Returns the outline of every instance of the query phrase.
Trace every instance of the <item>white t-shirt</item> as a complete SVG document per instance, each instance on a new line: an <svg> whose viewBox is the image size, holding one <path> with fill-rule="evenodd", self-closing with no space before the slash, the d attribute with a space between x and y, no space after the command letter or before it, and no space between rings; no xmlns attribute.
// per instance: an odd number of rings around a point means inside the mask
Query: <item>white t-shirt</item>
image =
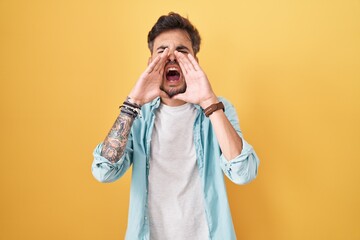
<svg viewBox="0 0 360 240"><path fill-rule="evenodd" d="M197 110L192 104L187 103L182 106L173 107L161 104L156 113L151 142L151 152L149 176L149 193L148 197L150 224L150 239L155 240L165 240L169 239L174 240L200 240L209 238L207 222L205 213L204 200L201 183L196 161L196 155L193 137L193 128Z"/></svg>

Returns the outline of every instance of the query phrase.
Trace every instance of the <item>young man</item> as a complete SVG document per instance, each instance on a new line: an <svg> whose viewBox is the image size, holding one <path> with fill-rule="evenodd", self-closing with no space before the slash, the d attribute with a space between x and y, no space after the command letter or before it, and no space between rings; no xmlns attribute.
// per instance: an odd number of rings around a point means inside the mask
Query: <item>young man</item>
<svg viewBox="0 0 360 240"><path fill-rule="evenodd" d="M246 183L256 178L259 161L252 147L243 139L235 110L229 102L222 98L217 98L205 74L198 64L196 55L200 47L200 36L195 27L185 18L175 13L170 13L160 17L149 33L148 38L148 45L151 52L148 67L140 77L121 108L121 112L103 143L99 144L95 149L92 171L96 179L102 182L112 182L121 177L131 165L133 166L128 224L126 239L184 239L188 240L217 239L236 239L230 213L223 177L223 173L232 181L238 184Z"/></svg>

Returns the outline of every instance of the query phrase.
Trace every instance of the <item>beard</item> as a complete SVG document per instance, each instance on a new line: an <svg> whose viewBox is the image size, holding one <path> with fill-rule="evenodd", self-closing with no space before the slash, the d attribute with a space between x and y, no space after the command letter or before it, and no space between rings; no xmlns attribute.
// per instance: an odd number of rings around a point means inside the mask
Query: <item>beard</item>
<svg viewBox="0 0 360 240"><path fill-rule="evenodd" d="M166 88L163 86L162 85L160 89L162 90L171 98L176 95L182 93L184 93L185 92L187 87L185 82L183 85L175 87L168 87Z"/></svg>

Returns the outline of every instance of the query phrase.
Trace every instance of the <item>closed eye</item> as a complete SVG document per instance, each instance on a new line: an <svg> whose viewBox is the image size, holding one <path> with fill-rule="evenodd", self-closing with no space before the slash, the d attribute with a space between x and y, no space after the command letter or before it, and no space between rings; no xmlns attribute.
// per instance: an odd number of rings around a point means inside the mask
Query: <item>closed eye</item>
<svg viewBox="0 0 360 240"><path fill-rule="evenodd" d="M168 47L164 45L162 45L160 46L156 49L158 54L160 54L164 52L166 48L167 50Z"/></svg>

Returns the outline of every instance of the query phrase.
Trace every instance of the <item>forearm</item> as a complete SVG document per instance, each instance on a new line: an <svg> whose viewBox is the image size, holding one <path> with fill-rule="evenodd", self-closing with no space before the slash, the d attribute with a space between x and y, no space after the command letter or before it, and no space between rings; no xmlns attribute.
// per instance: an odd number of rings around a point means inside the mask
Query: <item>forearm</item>
<svg viewBox="0 0 360 240"><path fill-rule="evenodd" d="M122 112L121 112L112 127L104 141L102 146L101 155L113 163L118 162L121 157L124 153L128 139L129 135L134 119L134 118Z"/></svg>
<svg viewBox="0 0 360 240"><path fill-rule="evenodd" d="M236 157L241 153L243 146L242 140L231 124L222 110L218 110L213 113L209 117L213 127L222 152L227 160L230 160Z"/></svg>
<svg viewBox="0 0 360 240"><path fill-rule="evenodd" d="M242 151L243 147L243 143L241 138L225 114L223 110L217 110L212 113L209 117L215 132L215 134L222 152L225 157L229 161L238 156ZM220 102L215 95L200 104L203 109L205 109L211 105Z"/></svg>

